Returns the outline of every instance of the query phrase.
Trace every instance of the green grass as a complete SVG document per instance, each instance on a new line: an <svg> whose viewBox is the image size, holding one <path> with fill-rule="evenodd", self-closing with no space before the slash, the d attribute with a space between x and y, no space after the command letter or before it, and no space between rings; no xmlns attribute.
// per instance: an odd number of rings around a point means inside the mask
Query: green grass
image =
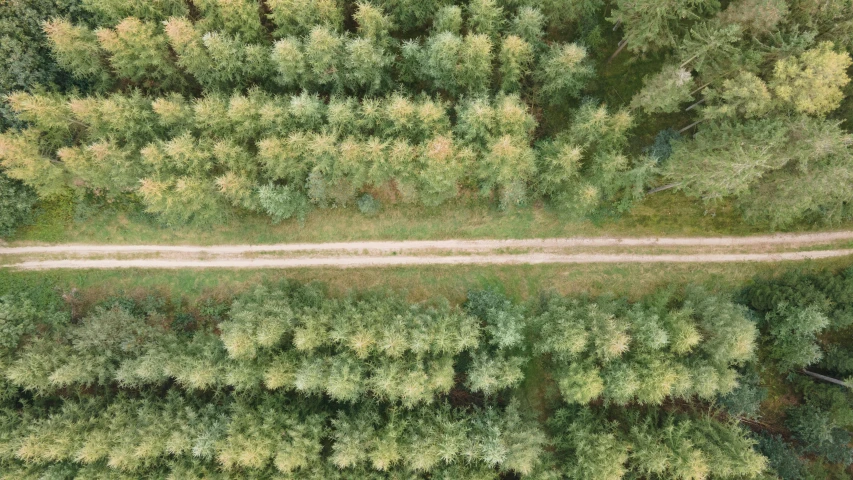
<svg viewBox="0 0 853 480"><path fill-rule="evenodd" d="M190 302L209 297L227 299L250 286L267 281L273 282L286 278L307 282L320 281L327 284L333 295L344 295L354 290L387 289L404 293L413 302L441 296L455 303L463 302L470 289L497 288L515 300L525 300L546 291L568 294L597 294L610 293L635 299L671 284L699 284L711 290L725 292L738 288L756 275L775 275L796 266L806 269L832 268L837 269L848 267L853 263L847 258L803 262L706 264L634 264L451 266L437 266L401 268L250 270L206 269L158 270L88 270L20 271L0 270L0 295L34 289L48 296L52 292L68 293L76 290L92 297L99 297L155 290L170 298L185 298Z"/></svg>
<svg viewBox="0 0 853 480"><path fill-rule="evenodd" d="M354 208L313 210L303 224L293 220L274 225L267 217L258 215L235 216L221 225L168 227L138 213L130 213L117 209L104 209L83 220L75 221L72 214L73 206L58 202L44 205L34 225L20 229L10 242L90 243L130 244L135 243L172 244L212 244L349 241L362 240L415 240L461 238L536 238L586 236L682 236L743 235L763 232L761 227L743 223L737 213L727 204L711 209L676 192L666 191L651 196L628 213L618 218L593 221L566 217L546 206L540 205L503 212L481 200L461 200L439 207L395 206L369 218L361 214ZM809 230L808 224L791 230Z"/></svg>

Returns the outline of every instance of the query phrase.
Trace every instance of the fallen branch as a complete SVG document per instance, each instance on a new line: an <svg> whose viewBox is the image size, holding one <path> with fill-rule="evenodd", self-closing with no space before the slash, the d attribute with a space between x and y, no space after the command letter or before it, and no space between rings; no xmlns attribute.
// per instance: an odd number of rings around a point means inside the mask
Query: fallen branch
<svg viewBox="0 0 853 480"><path fill-rule="evenodd" d="M687 108L686 107L685 112L692 110L692 109L706 101L706 98L704 98L696 102Z"/></svg>
<svg viewBox="0 0 853 480"><path fill-rule="evenodd" d="M607 63L611 63L614 58L624 49L627 44L627 39L623 39L620 43L617 50L614 52L608 60Z"/></svg>
<svg viewBox="0 0 853 480"><path fill-rule="evenodd" d="M678 186L680 184L676 183L673 183L665 185L658 187L657 187L646 192L647 195L674 188Z"/></svg>
<svg viewBox="0 0 853 480"><path fill-rule="evenodd" d="M803 369L802 372L807 375L821 380L839 385L849 388L853 388L851 385L843 381Z"/></svg>
<svg viewBox="0 0 853 480"><path fill-rule="evenodd" d="M678 133L682 133L691 128L703 122L705 120L699 120L679 130Z"/></svg>

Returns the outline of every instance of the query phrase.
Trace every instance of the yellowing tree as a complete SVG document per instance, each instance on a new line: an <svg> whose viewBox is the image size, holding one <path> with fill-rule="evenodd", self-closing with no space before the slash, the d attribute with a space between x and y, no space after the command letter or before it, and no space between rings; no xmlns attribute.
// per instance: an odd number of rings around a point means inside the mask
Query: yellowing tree
<svg viewBox="0 0 853 480"><path fill-rule="evenodd" d="M845 72L852 62L849 53L840 53L833 51L833 42L823 42L813 49L808 50L799 56L780 60L776 64L771 85L776 94L782 101L790 103L797 112L815 115L824 115L837 108L843 98L842 88L851 81Z"/></svg>
<svg viewBox="0 0 853 480"><path fill-rule="evenodd" d="M37 130L27 130L20 134L8 133L0 136L0 164L4 169L5 176L19 180L32 187L36 190L40 197L48 197L62 192L66 184L66 176L62 168L40 153L39 148Z"/></svg>

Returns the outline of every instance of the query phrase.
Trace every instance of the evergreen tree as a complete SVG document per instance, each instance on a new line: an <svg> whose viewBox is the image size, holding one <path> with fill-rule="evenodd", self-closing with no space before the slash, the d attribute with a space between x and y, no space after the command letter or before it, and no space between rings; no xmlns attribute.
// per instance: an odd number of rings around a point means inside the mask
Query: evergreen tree
<svg viewBox="0 0 853 480"><path fill-rule="evenodd" d="M268 0L266 4L270 10L268 17L277 27L274 33L276 37L281 38L308 34L312 28L318 25L324 25L336 31L342 30L344 18L343 6L336 0Z"/></svg>
<svg viewBox="0 0 853 480"><path fill-rule="evenodd" d="M536 75L541 85L539 92L541 98L545 101L563 103L572 98L576 98L584 88L589 80L594 76L594 69L587 59L587 52L585 48L576 44L553 44L548 52L540 62Z"/></svg>
<svg viewBox="0 0 853 480"><path fill-rule="evenodd" d="M95 32L100 46L110 54L110 63L118 75L135 83L144 88L154 90L167 90L182 87L184 83L179 71L171 61L166 37L159 32L153 24L145 23L133 17L127 17L113 29L100 29Z"/></svg>
<svg viewBox="0 0 853 480"><path fill-rule="evenodd" d="M623 25L624 33L623 41L627 41L628 50L640 52L652 51L675 46L687 22L701 18L701 14L714 14L719 7L719 2L704 0L644 0L638 1L630 0L618 0L608 20Z"/></svg>
<svg viewBox="0 0 853 480"><path fill-rule="evenodd" d="M663 67L660 72L651 77L645 78L643 87L633 98L631 102L631 108L640 108L649 114L660 113L671 113L679 111L682 104L694 99L691 94L693 87L692 76L689 71L673 64Z"/></svg>
<svg viewBox="0 0 853 480"><path fill-rule="evenodd" d="M107 86L110 79L109 73L105 67L101 51L96 34L84 26L75 26L66 20L56 19L44 23L44 30L49 40L53 54L59 66L71 72L76 78L89 80L98 85Z"/></svg>
<svg viewBox="0 0 853 480"><path fill-rule="evenodd" d="M511 35L504 38L498 57L500 62L499 70L501 78L501 91L510 92L519 90L525 76L528 72L533 61L533 48L529 43L517 36Z"/></svg>

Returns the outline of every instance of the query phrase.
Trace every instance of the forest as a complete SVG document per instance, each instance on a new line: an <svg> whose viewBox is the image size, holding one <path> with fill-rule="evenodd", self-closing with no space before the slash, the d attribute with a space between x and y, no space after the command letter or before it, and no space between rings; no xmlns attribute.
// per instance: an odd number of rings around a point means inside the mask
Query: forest
<svg viewBox="0 0 853 480"><path fill-rule="evenodd" d="M617 479L621 478L736 479L848 478L853 458L853 343L853 270L808 272L793 270L775 277L758 277L729 295L691 286L669 286L634 301L614 296L564 296L545 291L525 301L512 301L497 290L472 290L460 306L437 297L417 304L387 290L356 290L342 297L331 295L323 284L283 280L255 285L229 298L206 297L187 302L154 290L119 293L59 292L47 283L5 283L0 301L0 389L0 479L121 478L276 478Z"/></svg>
<svg viewBox="0 0 853 480"><path fill-rule="evenodd" d="M853 0L0 0L0 480L428 479L433 480L840 480L853 478L853 274L850 232L821 232L778 237L765 234L848 227L853 223ZM411 260L395 266L261 268L264 260L320 259L322 254L346 266L347 258ZM502 240L566 240L579 246L508 247ZM453 248L470 239L493 241L496 247ZM417 241L448 241L449 248L417 249ZM372 239L404 246L363 248ZM137 263L133 270L107 270L124 261ZM246 269L222 266L237 258Z"/></svg>
<svg viewBox="0 0 853 480"><path fill-rule="evenodd" d="M217 225L255 214L274 222L304 219L313 208L351 208L366 215L396 205L442 206L457 199L477 199L502 211L540 205L572 218L620 215L648 197L672 189L712 209L717 205L732 206L742 222L768 228L833 224L850 218L851 138L847 128L853 10L847 0L611 0L467 0L382 0L355 2L340 0L13 0L0 5L3 56L0 152L0 234L9 236L46 204L69 202L81 208L137 210L161 225Z"/></svg>

